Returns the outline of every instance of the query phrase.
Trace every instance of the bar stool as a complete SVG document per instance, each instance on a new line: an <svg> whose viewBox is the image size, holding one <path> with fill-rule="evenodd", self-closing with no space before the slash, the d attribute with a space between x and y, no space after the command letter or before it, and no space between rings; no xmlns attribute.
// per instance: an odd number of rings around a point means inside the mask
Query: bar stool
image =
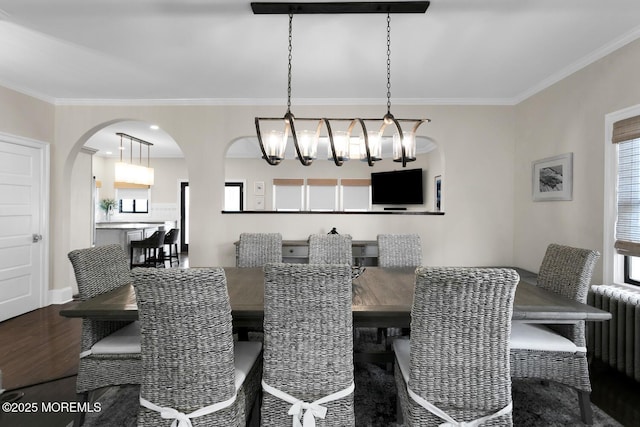
<svg viewBox="0 0 640 427"><path fill-rule="evenodd" d="M165 236L164 241L164 245L168 247L169 251L168 252L168 258L171 267L174 257L179 265L180 264L178 247L179 229L173 227Z"/></svg>
<svg viewBox="0 0 640 427"><path fill-rule="evenodd" d="M164 242L166 233L163 229L155 232L152 235L145 239L137 241L130 241L130 264L131 268L136 267L164 267ZM134 263L134 249L142 249L144 258L143 263Z"/></svg>

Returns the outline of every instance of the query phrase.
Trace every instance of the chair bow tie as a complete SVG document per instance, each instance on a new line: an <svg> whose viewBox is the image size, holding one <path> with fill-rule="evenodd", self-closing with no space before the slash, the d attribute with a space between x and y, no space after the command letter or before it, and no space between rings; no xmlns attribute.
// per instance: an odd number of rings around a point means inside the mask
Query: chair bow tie
<svg viewBox="0 0 640 427"><path fill-rule="evenodd" d="M166 419L172 419L173 421L170 427L192 427L192 423L190 418L184 413L178 411L172 408L163 407L160 411L161 418Z"/></svg>
<svg viewBox="0 0 640 427"><path fill-rule="evenodd" d="M189 414L183 413L173 408L167 407L161 407L141 397L139 399L140 405L146 408L159 413L161 418L173 420L171 427L193 427L192 425L191 418L195 418L211 414L231 406L235 401L238 394L234 394L231 398L199 409Z"/></svg>
<svg viewBox="0 0 640 427"><path fill-rule="evenodd" d="M445 421L444 423L439 424L439 427L477 427L487 421L507 414L512 411L512 402L497 412L471 421L459 422L454 419L441 409L434 405L415 393L411 389L407 388L408 395L418 404L433 414Z"/></svg>
<svg viewBox="0 0 640 427"><path fill-rule="evenodd" d="M298 401L291 406L287 414L293 416L293 420L292 427L316 427L315 418L318 417L324 419L328 409L316 403L307 403L302 401ZM302 424L299 422L302 418Z"/></svg>
<svg viewBox="0 0 640 427"><path fill-rule="evenodd" d="M353 382L346 388L310 403L302 401L282 391L268 385L263 380L262 383L263 390L277 398L292 404L287 414L292 416L292 427L316 427L315 418L318 417L324 419L327 413L327 408L320 405L322 404L337 400L347 396L353 392L355 388L355 384Z"/></svg>

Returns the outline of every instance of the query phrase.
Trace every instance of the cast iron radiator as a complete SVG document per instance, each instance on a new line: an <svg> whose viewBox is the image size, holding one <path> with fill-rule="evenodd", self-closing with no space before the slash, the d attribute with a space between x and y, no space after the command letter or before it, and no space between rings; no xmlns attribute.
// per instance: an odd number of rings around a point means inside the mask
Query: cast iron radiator
<svg viewBox="0 0 640 427"><path fill-rule="evenodd" d="M610 285L597 285L591 287L588 297L588 304L611 313L613 319L603 322L587 322L587 346L591 355L630 377L640 382L640 288L636 291Z"/></svg>

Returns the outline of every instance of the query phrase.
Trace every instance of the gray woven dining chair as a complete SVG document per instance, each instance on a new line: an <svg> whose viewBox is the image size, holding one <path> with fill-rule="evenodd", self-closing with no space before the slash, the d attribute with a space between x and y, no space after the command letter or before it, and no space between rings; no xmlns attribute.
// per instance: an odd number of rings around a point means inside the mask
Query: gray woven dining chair
<svg viewBox="0 0 640 427"><path fill-rule="evenodd" d="M253 267L261 267L270 262L282 262L282 237L280 233L241 233L239 242L238 253L238 267L248 268Z"/></svg>
<svg viewBox="0 0 640 427"><path fill-rule="evenodd" d="M317 427L337 426L353 426L355 422L353 396L354 385L353 358L351 268L347 265L289 264L266 264L265 269L264 335L263 397L261 415L262 425L271 427L292 426L292 417L307 418L315 416ZM302 409L302 401L312 405L307 409Z"/></svg>
<svg viewBox="0 0 640 427"><path fill-rule="evenodd" d="M581 417L584 423L591 424L592 412L590 401L591 386L589 376L584 321L565 325L535 325L514 321L511 338L511 369L513 378L531 378L552 381L572 387L577 391ZM554 244L550 244L547 249L538 274L537 285L568 298L585 304L594 267L600 255L597 251Z"/></svg>
<svg viewBox="0 0 640 427"><path fill-rule="evenodd" d="M232 319L225 274L223 268L171 269L164 270L135 268L133 274L141 328L142 372L138 426L170 425L166 418L180 421L189 418L194 426L246 426L255 403L254 416L258 416L257 403L260 387L262 343L258 342L233 342Z"/></svg>
<svg viewBox="0 0 640 427"><path fill-rule="evenodd" d="M423 265L421 239L418 234L378 234L377 238L378 250L378 265L381 267L417 267Z"/></svg>
<svg viewBox="0 0 640 427"><path fill-rule="evenodd" d="M76 392L82 394L85 401L89 398L89 392L107 386L130 384L140 384L141 376L140 339L138 322L110 321L82 319L80 357L76 382ZM84 301L132 282L127 255L119 244L74 250L68 253L68 257L73 267L78 288L80 301ZM77 424L82 424L84 415L80 414Z"/></svg>
<svg viewBox="0 0 640 427"><path fill-rule="evenodd" d="M398 418L408 426L437 426L446 421L449 425L483 419L482 425L512 426L512 413L511 381L509 374L509 336L514 296L519 277L513 269L484 268L422 267L417 269L415 290L411 316L411 339L396 339L393 344L395 356L394 376L398 393Z"/></svg>
<svg viewBox="0 0 640 427"><path fill-rule="evenodd" d="M378 265L384 268L407 267L417 268L423 264L421 239L418 234L378 234L377 238L378 252ZM387 343L390 336L403 332L397 328L378 328L377 333L377 342L381 344L384 339ZM403 334L409 334L406 329Z"/></svg>
<svg viewBox="0 0 640 427"><path fill-rule="evenodd" d="M352 248L352 237L347 234L313 234L309 236L309 264L347 264L352 265L353 261Z"/></svg>

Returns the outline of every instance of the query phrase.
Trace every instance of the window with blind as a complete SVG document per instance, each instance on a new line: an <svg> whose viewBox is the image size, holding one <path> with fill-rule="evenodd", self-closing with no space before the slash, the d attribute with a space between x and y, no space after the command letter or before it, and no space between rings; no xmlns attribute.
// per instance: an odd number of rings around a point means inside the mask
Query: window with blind
<svg viewBox="0 0 640 427"><path fill-rule="evenodd" d="M304 179L273 179L273 202L274 210L279 211L299 211L303 210L304 202Z"/></svg>
<svg viewBox="0 0 640 427"><path fill-rule="evenodd" d="M371 208L371 179L341 179L341 206L344 211L369 211Z"/></svg>
<svg viewBox="0 0 640 427"><path fill-rule="evenodd" d="M619 254L624 256L624 279L626 283L640 285L640 115L613 123L612 143L617 144L617 208L615 234L615 249Z"/></svg>
<svg viewBox="0 0 640 427"><path fill-rule="evenodd" d="M337 189L338 179L313 179L309 178L307 181L307 202L308 210L313 211L334 211L338 210L338 204Z"/></svg>
<svg viewBox="0 0 640 427"><path fill-rule="evenodd" d="M116 191L116 196L119 202L119 213L149 213L149 191L148 186L144 188L118 188Z"/></svg>

